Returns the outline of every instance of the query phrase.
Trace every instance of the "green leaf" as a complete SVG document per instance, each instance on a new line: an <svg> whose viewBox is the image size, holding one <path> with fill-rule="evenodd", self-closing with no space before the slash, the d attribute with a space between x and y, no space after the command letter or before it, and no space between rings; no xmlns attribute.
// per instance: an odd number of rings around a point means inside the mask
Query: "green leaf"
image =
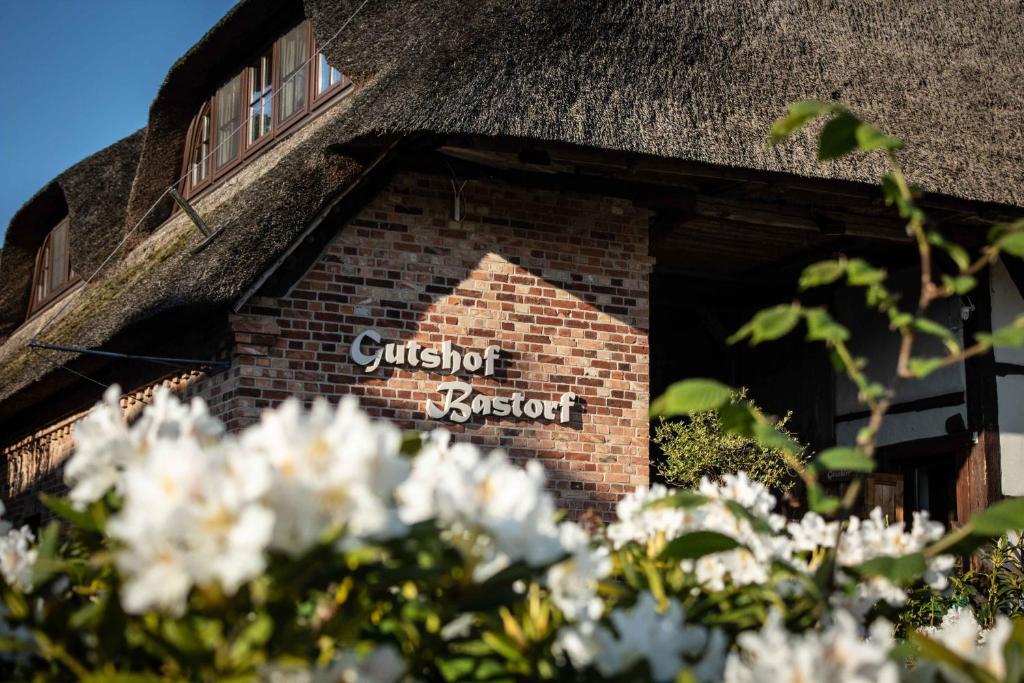
<svg viewBox="0 0 1024 683"><path fill-rule="evenodd" d="M958 678L975 683L997 683L997 679L988 671L977 665L964 659L941 643L928 637L922 633L912 629L909 633L910 640L917 648L920 659L944 665L959 674Z"/></svg>
<svg viewBox="0 0 1024 683"><path fill-rule="evenodd" d="M885 174L882 179L882 186L885 202L887 206L893 205L897 206L900 217L908 220L915 214L919 214L920 210L916 207L912 201L903 196L896 178L891 174Z"/></svg>
<svg viewBox="0 0 1024 683"><path fill-rule="evenodd" d="M968 252L962 247L949 241L938 231L932 230L927 233L927 238L929 243L944 250L954 262L960 270L966 270L970 265L970 258Z"/></svg>
<svg viewBox="0 0 1024 683"><path fill-rule="evenodd" d="M863 151L871 151L879 149L892 150L902 149L903 145L902 140L885 134L883 132L867 123L860 122L856 128L855 136L858 147Z"/></svg>
<svg viewBox="0 0 1024 683"><path fill-rule="evenodd" d="M983 333L977 333L976 339L994 346L1009 347L1019 347L1024 346L1024 318L1018 318L1012 325L1003 327L996 330L989 334Z"/></svg>
<svg viewBox="0 0 1024 683"><path fill-rule="evenodd" d="M799 280L799 287L804 290L815 287L831 284L841 277L846 272L846 262L837 260L830 260L811 264L804 269Z"/></svg>
<svg viewBox="0 0 1024 683"><path fill-rule="evenodd" d="M849 330L837 322L823 309L808 309L804 311L807 327L807 341L821 341L832 344L846 341L850 335Z"/></svg>
<svg viewBox="0 0 1024 683"><path fill-rule="evenodd" d="M669 542L661 554L661 559L672 560L698 559L710 554L732 550L739 547L739 543L730 537L720 533L711 531L694 531L678 537Z"/></svg>
<svg viewBox="0 0 1024 683"><path fill-rule="evenodd" d="M924 358L912 357L908 363L908 368L912 375L917 378L922 378L930 374L941 367L943 363L943 358Z"/></svg>
<svg viewBox="0 0 1024 683"><path fill-rule="evenodd" d="M53 496L46 494L40 494L40 499L43 504L60 517L74 526L87 531L101 531L93 516L89 510L79 510L74 507L70 500Z"/></svg>
<svg viewBox="0 0 1024 683"><path fill-rule="evenodd" d="M855 567L855 571L865 576L880 576L898 584L904 584L913 582L923 576L927 568L924 556L919 552L906 555L898 556L881 556L873 558Z"/></svg>
<svg viewBox="0 0 1024 683"><path fill-rule="evenodd" d="M895 330L902 330L912 324L914 320L914 316L909 313L901 311L895 307L891 307L886 311L890 321L890 327Z"/></svg>
<svg viewBox="0 0 1024 683"><path fill-rule="evenodd" d="M1024 257L1024 232L1012 232L1003 237L997 244L1001 251L1017 257Z"/></svg>
<svg viewBox="0 0 1024 683"><path fill-rule="evenodd" d="M716 381L707 379L690 379L672 384L665 393L652 403L650 411L652 415L672 416L677 415L686 415L718 409L729 402L732 392L730 388Z"/></svg>
<svg viewBox="0 0 1024 683"><path fill-rule="evenodd" d="M992 537L1000 536L1009 531L1024 530L1024 498L1016 498L999 501L971 518L970 522L975 532Z"/></svg>
<svg viewBox="0 0 1024 683"><path fill-rule="evenodd" d="M166 641L185 654L194 655L204 652L206 648L201 637L187 624L182 620L167 619L161 625L161 633Z"/></svg>
<svg viewBox="0 0 1024 683"><path fill-rule="evenodd" d="M846 447L834 447L824 451L815 459L816 465L825 470L837 471L872 472L875 468L875 463L873 459L863 452L857 449Z"/></svg>
<svg viewBox="0 0 1024 683"><path fill-rule="evenodd" d="M792 305L781 305L759 311L751 320L727 340L727 343L732 344L749 336L751 345L756 345L764 341L772 341L788 334L797 324L801 317L799 307Z"/></svg>
<svg viewBox="0 0 1024 683"><path fill-rule="evenodd" d="M770 142L774 145L797 131L809 122L821 114L833 110L834 106L825 102L812 100L789 103L787 115L778 119L772 124L770 131Z"/></svg>
<svg viewBox="0 0 1024 683"><path fill-rule="evenodd" d="M945 326L927 318L918 317L913 320L912 327L917 331L934 336L942 340L945 347L952 353L956 353L960 351L959 345L953 333Z"/></svg>
<svg viewBox="0 0 1024 683"><path fill-rule="evenodd" d="M527 662L517 646L512 640L505 636L494 632L488 631L481 634L481 639L497 653L510 661L522 664Z"/></svg>
<svg viewBox="0 0 1024 683"><path fill-rule="evenodd" d="M754 530L761 534L770 536L777 535L778 532L772 528L769 522L753 513L752 511L737 501L733 500L727 500L723 503L732 513L735 517L746 520Z"/></svg>
<svg viewBox="0 0 1024 683"><path fill-rule="evenodd" d="M802 447L794 440L783 432L772 425L761 423L756 423L753 428L754 436L760 445L768 449L775 449L795 454L802 451Z"/></svg>
<svg viewBox="0 0 1024 683"><path fill-rule="evenodd" d="M968 293L976 287L978 281L974 277L967 275L953 277L943 274L942 279L944 286L957 295L963 295Z"/></svg>
<svg viewBox="0 0 1024 683"><path fill-rule="evenodd" d="M723 431L727 433L753 437L756 418L750 406L744 402L738 403L728 403L718 408L718 415L721 422Z"/></svg>
<svg viewBox="0 0 1024 683"><path fill-rule="evenodd" d="M685 509L699 507L707 503L709 499L705 496L694 491L684 491L676 492L666 497L658 499L648 503L648 507L658 507L681 508Z"/></svg>
<svg viewBox="0 0 1024 683"><path fill-rule="evenodd" d="M821 487L816 485L808 488L807 494L809 507L812 511L822 515L829 515L835 512L839 508L840 500L834 496L826 495Z"/></svg>
<svg viewBox="0 0 1024 683"><path fill-rule="evenodd" d="M833 117L823 128L819 137L818 160L823 161L839 158L854 150L857 146L856 130L860 124L857 118L848 113L844 112Z"/></svg>
<svg viewBox="0 0 1024 683"><path fill-rule="evenodd" d="M853 259L848 262L847 269L847 281L850 286L867 286L880 284L886 280L887 274L884 269L875 268L862 259Z"/></svg>

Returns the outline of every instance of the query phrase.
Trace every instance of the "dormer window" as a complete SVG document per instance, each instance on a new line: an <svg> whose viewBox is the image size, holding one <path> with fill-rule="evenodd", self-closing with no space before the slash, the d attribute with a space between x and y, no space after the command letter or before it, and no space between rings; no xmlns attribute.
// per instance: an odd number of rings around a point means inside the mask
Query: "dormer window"
<svg viewBox="0 0 1024 683"><path fill-rule="evenodd" d="M70 266L69 231L69 221L65 217L46 237L36 256L29 310L29 316L40 310L55 299L78 280Z"/></svg>
<svg viewBox="0 0 1024 683"><path fill-rule="evenodd" d="M200 108L190 127L186 142L183 193L186 197L194 196L209 184L233 170L278 136L337 94L346 90L351 83L339 70L331 66L324 55L317 52L310 22L304 21L285 33L249 62L242 71L225 82Z"/></svg>

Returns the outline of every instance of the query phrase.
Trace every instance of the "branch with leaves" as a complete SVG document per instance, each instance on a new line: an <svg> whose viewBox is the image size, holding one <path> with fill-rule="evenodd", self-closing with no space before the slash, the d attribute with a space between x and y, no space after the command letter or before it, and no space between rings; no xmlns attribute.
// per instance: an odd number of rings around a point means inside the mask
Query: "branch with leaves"
<svg viewBox="0 0 1024 683"><path fill-rule="evenodd" d="M726 430L758 438L762 444L784 449L805 485L810 510L843 521L857 508L865 477L876 468L875 456L879 432L901 385L1000 347L1024 347L1024 315L992 333L980 333L964 345L951 330L928 317L928 310L937 301L968 294L978 286L976 276L1003 256L1024 258L1024 219L991 226L986 245L975 255L946 237L929 219L919 202L921 192L907 181L897 155L904 142L863 121L841 104L803 100L790 105L787 114L771 126L770 143L779 144L816 120L825 119L818 134L818 160L827 162L856 152L883 154L887 169L880 182L885 204L894 207L906 222L906 233L915 246L919 265L919 294L912 310L901 309L899 295L887 287L888 273L862 259L841 257L812 264L804 268L798 283L800 290L840 285L864 291L865 306L885 316L890 330L899 337L899 352L888 382L871 380L867 372L868 360L853 353L849 344L851 332L823 306L809 307L797 301L762 310L727 340L731 344L745 341L753 345L780 339L804 324L806 341L825 344L836 367L857 387L858 399L870 412L865 426L859 431L855 443L826 449L804 466L798 456L800 445L776 430L773 421L748 403L739 405L727 403L731 389L713 380L693 379L677 383L652 403L651 415L674 416L709 410L720 410ZM971 549L987 538L1024 524L1024 499L999 502L923 552L925 557ZM842 498L827 495L820 481L822 473L840 470L854 475ZM940 340L946 353L935 356L915 356L915 345L922 334ZM936 252L948 258L951 272L938 272Z"/></svg>

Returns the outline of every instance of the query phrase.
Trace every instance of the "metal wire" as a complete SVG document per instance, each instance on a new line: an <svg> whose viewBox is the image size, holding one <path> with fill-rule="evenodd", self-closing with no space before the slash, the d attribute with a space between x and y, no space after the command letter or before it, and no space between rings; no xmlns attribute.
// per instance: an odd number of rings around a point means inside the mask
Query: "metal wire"
<svg viewBox="0 0 1024 683"><path fill-rule="evenodd" d="M61 364L56 367L62 369L78 377L108 390L111 386L77 371L69 367L65 364ZM30 346L31 351L46 360L48 359L34 346ZM140 393L139 397L131 396L131 398L139 401L146 405L152 405L143 398ZM121 397L130 396L122 392Z"/></svg>

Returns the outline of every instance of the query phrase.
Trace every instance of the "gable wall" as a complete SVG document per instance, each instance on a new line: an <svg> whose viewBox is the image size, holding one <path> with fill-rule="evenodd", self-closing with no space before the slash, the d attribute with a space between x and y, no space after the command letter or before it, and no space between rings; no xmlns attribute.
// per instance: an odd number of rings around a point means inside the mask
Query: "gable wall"
<svg viewBox="0 0 1024 683"><path fill-rule="evenodd" d="M652 264L647 247L648 213L625 200L513 187L475 180L464 186L464 220L452 222L453 194L449 177L402 172L335 236L318 260L285 297L252 299L233 320L235 366L196 387L234 430L257 419L259 411L293 394L303 398L357 396L370 413L390 418L404 428L428 430L441 426L485 447L503 447L518 461L537 459L545 465L563 505L576 514L589 508L608 516L619 496L648 481L648 283ZM352 361L349 347L356 335L372 327L388 341L415 340L425 347L440 348L445 340L464 350L481 351L494 343L502 348L494 376L383 367L370 375ZM444 403L439 383L459 378L483 394L556 400L567 391L580 397L568 423L474 415L463 425L426 418L426 402Z"/></svg>

